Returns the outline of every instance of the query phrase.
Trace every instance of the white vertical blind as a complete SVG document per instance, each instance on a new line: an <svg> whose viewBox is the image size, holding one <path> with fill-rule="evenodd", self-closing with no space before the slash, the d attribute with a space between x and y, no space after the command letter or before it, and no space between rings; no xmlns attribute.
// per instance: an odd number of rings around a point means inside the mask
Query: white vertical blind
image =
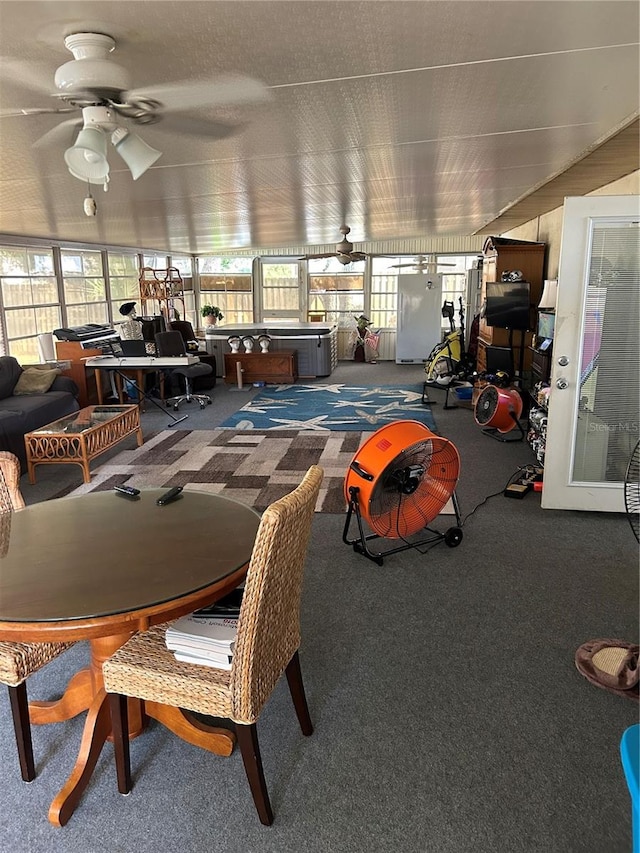
<svg viewBox="0 0 640 853"><path fill-rule="evenodd" d="M613 221L597 221L592 224L591 246L585 302L581 363L579 410L589 415L587 433L580 438L581 446L576 447L573 476L577 480L586 479L587 467L592 473L594 458L601 457L598 480L602 482L622 482L631 452L637 440L640 428L640 229L637 222L623 224Z"/></svg>

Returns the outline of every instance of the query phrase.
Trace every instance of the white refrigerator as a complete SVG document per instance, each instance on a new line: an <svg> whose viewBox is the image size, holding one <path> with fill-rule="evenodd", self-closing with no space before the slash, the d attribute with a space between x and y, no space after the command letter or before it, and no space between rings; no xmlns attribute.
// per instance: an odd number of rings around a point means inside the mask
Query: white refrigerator
<svg viewBox="0 0 640 853"><path fill-rule="evenodd" d="M438 273L432 274L414 274L398 276L398 319L396 343L396 364L424 362L434 346L442 340L442 275Z"/></svg>

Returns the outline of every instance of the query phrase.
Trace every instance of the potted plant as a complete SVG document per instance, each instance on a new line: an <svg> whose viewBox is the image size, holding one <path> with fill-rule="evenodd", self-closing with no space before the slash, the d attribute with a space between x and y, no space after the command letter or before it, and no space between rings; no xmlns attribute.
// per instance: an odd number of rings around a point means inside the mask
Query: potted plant
<svg viewBox="0 0 640 853"><path fill-rule="evenodd" d="M218 320L221 320L225 317L218 306L203 305L200 312L204 320L205 325L216 325Z"/></svg>

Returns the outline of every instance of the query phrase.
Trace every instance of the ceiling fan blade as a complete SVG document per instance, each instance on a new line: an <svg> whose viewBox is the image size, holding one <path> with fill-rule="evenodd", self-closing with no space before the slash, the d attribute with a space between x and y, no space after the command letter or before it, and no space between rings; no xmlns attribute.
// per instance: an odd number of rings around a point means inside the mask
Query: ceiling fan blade
<svg viewBox="0 0 640 853"><path fill-rule="evenodd" d="M457 264L434 262L422 262L416 263L390 265L389 269L398 268L413 268L423 270L437 271L438 267L455 267Z"/></svg>
<svg viewBox="0 0 640 853"><path fill-rule="evenodd" d="M170 115L164 114L159 125L152 125L159 130L198 136L203 136L215 139L223 139L241 130L245 126L241 124L232 124L177 115Z"/></svg>
<svg viewBox="0 0 640 853"><path fill-rule="evenodd" d="M367 254L363 252L357 251L352 251L348 253L350 258L352 262L355 261L361 261L366 260Z"/></svg>
<svg viewBox="0 0 640 853"><path fill-rule="evenodd" d="M56 143L63 144L68 142L69 146L73 144L75 140L76 130L83 126L83 122L81 118L69 119L57 125L34 142L32 147L37 148Z"/></svg>
<svg viewBox="0 0 640 853"><path fill-rule="evenodd" d="M0 110L0 118L7 118L51 114L62 114L76 111L77 108L73 107L68 107L66 108L32 108L14 109Z"/></svg>
<svg viewBox="0 0 640 853"><path fill-rule="evenodd" d="M333 253L328 253L310 254L300 257L299 260L321 259L325 258L336 257L338 253L332 252Z"/></svg>
<svg viewBox="0 0 640 853"><path fill-rule="evenodd" d="M247 103L257 103L267 101L271 96L268 86L258 80L240 75L222 75L206 80L187 80L153 86L127 92L126 101L148 98L159 101L167 111L182 111L202 107L224 107L241 105Z"/></svg>

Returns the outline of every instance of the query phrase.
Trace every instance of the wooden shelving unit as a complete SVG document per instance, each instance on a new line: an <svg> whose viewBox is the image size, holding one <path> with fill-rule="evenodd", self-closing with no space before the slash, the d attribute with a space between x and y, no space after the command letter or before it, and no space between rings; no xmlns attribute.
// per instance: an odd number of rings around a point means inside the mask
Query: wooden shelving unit
<svg viewBox="0 0 640 853"><path fill-rule="evenodd" d="M540 242L530 242L498 237L488 237L483 248L481 303L486 299L486 282L500 282L503 272L518 270L522 272L525 281L530 283L530 301L531 329L535 329L534 316L542 294L545 253L545 244ZM480 373L486 370L486 346L494 346L505 347L510 345L510 330L489 326L481 316L478 340L477 368ZM531 370L531 357L532 331L523 332L517 331L513 333L513 361L516 368L520 362L520 345L524 347L523 367L525 371Z"/></svg>
<svg viewBox="0 0 640 853"><path fill-rule="evenodd" d="M181 318L185 317L184 294L184 284L179 270L173 267L158 269L143 266L139 276L141 311L143 315L161 314L165 319L167 324L176 319L176 302L181 303Z"/></svg>

